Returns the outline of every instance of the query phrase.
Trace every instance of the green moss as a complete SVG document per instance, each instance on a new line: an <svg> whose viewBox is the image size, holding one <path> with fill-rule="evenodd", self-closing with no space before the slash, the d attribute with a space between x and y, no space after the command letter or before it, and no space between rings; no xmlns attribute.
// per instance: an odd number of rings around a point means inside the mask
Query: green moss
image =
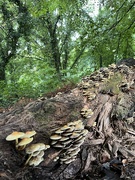
<svg viewBox="0 0 135 180"><path fill-rule="evenodd" d="M124 79L124 75L123 75L120 73L116 73L113 75L109 77L111 78L107 79L107 80L103 85L101 89L101 92L106 93L115 94L119 94L120 92L120 91L119 87L121 83Z"/></svg>

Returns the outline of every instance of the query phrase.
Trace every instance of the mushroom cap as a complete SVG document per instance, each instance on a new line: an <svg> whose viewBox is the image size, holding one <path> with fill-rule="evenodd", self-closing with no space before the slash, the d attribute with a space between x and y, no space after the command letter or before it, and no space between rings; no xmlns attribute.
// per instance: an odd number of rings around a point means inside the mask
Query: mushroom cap
<svg viewBox="0 0 135 180"><path fill-rule="evenodd" d="M44 155L44 151L42 149L42 152L41 150L37 156L38 157L43 157Z"/></svg>
<svg viewBox="0 0 135 180"><path fill-rule="evenodd" d="M84 138L84 137L81 133L80 136L76 138L74 142L76 142Z"/></svg>
<svg viewBox="0 0 135 180"><path fill-rule="evenodd" d="M76 132L73 132L71 136L69 137L72 138L76 138L80 136L80 134Z"/></svg>
<svg viewBox="0 0 135 180"><path fill-rule="evenodd" d="M78 148L74 150L69 153L70 157L77 155L80 150L80 148Z"/></svg>
<svg viewBox="0 0 135 180"><path fill-rule="evenodd" d="M64 148L65 146L65 145L58 143L54 145L53 146L53 147L60 148Z"/></svg>
<svg viewBox="0 0 135 180"><path fill-rule="evenodd" d="M68 126L71 127L64 132L68 133L73 132L75 128L74 126Z"/></svg>
<svg viewBox="0 0 135 180"><path fill-rule="evenodd" d="M71 157L66 155L67 156L61 157L60 158L61 161L65 161L71 159Z"/></svg>
<svg viewBox="0 0 135 180"><path fill-rule="evenodd" d="M74 121L75 126L77 124L83 124L82 121L83 120L76 120L78 121Z"/></svg>
<svg viewBox="0 0 135 180"><path fill-rule="evenodd" d="M26 148L26 152L27 154L31 154L37 151L39 151L40 147L41 146L37 143L38 144L32 144L28 147Z"/></svg>
<svg viewBox="0 0 135 180"><path fill-rule="evenodd" d="M56 134L60 134L63 133L63 130L59 129L55 131Z"/></svg>
<svg viewBox="0 0 135 180"><path fill-rule="evenodd" d="M28 138L34 136L36 133L36 131L28 131L26 132L25 133L23 137L20 138Z"/></svg>
<svg viewBox="0 0 135 180"><path fill-rule="evenodd" d="M76 124L75 129L76 130L80 130L84 129L84 126L81 122L80 124Z"/></svg>
<svg viewBox="0 0 135 180"><path fill-rule="evenodd" d="M49 138L52 140L58 140L62 138L60 135L54 134L56 135L53 135Z"/></svg>
<svg viewBox="0 0 135 180"><path fill-rule="evenodd" d="M35 151L32 155L33 157L38 156L41 151Z"/></svg>
<svg viewBox="0 0 135 180"><path fill-rule="evenodd" d="M85 129L80 133L84 136L86 136L88 134L88 130L86 129Z"/></svg>
<svg viewBox="0 0 135 180"><path fill-rule="evenodd" d="M32 166L32 165L37 166L44 160L43 157L34 157L29 161L29 165Z"/></svg>
<svg viewBox="0 0 135 180"><path fill-rule="evenodd" d="M72 135L72 132L65 132L61 135L64 136L68 136Z"/></svg>
<svg viewBox="0 0 135 180"><path fill-rule="evenodd" d="M43 143L35 143L40 146L39 149L39 151L44 150L46 149L46 145Z"/></svg>
<svg viewBox="0 0 135 180"><path fill-rule="evenodd" d="M70 126L74 126L74 122L70 122L66 125Z"/></svg>
<svg viewBox="0 0 135 180"><path fill-rule="evenodd" d="M78 147L82 145L84 143L85 137L82 137L80 140L75 142L74 146L77 147L78 145Z"/></svg>
<svg viewBox="0 0 135 180"><path fill-rule="evenodd" d="M69 140L69 137L63 137L58 141L64 141Z"/></svg>
<svg viewBox="0 0 135 180"><path fill-rule="evenodd" d="M57 143L57 141L53 140L52 142L51 140L51 145L53 145Z"/></svg>
<svg viewBox="0 0 135 180"><path fill-rule="evenodd" d="M44 155L44 151L43 150L41 151L36 151L31 155L34 157L43 157Z"/></svg>
<svg viewBox="0 0 135 180"><path fill-rule="evenodd" d="M70 158L72 159L69 159L63 162L66 164L69 164L75 160L75 158Z"/></svg>
<svg viewBox="0 0 135 180"><path fill-rule="evenodd" d="M61 142L62 144L66 145L72 142L72 140L71 139Z"/></svg>
<svg viewBox="0 0 135 180"><path fill-rule="evenodd" d="M45 149L51 148L50 147L50 145L45 145Z"/></svg>
<svg viewBox="0 0 135 180"><path fill-rule="evenodd" d="M16 140L17 139L22 137L23 135L24 137L24 133L23 132L19 132L15 131L14 132L7 136L6 139L8 141Z"/></svg>
<svg viewBox="0 0 135 180"><path fill-rule="evenodd" d="M64 125L64 126L59 129L62 130L66 130L71 128L67 125Z"/></svg>
<svg viewBox="0 0 135 180"><path fill-rule="evenodd" d="M33 141L33 137L31 138L25 138L21 140L18 144L18 146L23 146L28 144Z"/></svg>
<svg viewBox="0 0 135 180"><path fill-rule="evenodd" d="M77 147L75 147L74 145L67 150L68 153L77 149L79 148Z"/></svg>

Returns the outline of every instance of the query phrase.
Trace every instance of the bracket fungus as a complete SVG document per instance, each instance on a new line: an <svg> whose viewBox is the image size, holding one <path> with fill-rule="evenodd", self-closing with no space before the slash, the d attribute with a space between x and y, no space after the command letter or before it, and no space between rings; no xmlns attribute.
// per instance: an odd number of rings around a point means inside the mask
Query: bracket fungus
<svg viewBox="0 0 135 180"><path fill-rule="evenodd" d="M85 139L88 132L88 130L84 128L83 122L81 120L77 120L77 121L67 123L67 124L60 128L56 130L52 136L50 137L51 141L51 145L55 148L61 148L63 153L58 157L60 158L54 158L56 159L54 160L59 159L61 163L69 164L70 163L75 160L77 155L80 150L80 147L83 143Z"/></svg>

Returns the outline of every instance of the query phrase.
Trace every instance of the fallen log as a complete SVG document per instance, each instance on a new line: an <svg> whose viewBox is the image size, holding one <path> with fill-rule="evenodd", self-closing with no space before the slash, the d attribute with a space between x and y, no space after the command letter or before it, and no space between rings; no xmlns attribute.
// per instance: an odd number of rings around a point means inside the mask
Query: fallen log
<svg viewBox="0 0 135 180"><path fill-rule="evenodd" d="M94 179L115 178L113 179L127 178L134 179L135 173L135 132L134 134L135 126L135 66L117 65L112 64L107 68L103 68L84 78L82 80L75 88L65 93L60 91L55 97L38 99L29 103L25 106L19 106L6 112L0 114L0 178L5 180L8 179L19 180L23 179L36 180L43 180L84 179ZM84 140L74 160L66 164L61 162L58 157L62 158L67 151L68 147L67 146L55 147L51 144L51 135L62 127L78 120L81 120L83 126L88 132L85 136ZM16 150L13 142L6 141L6 137L13 131L18 131L25 132L31 130L33 130L37 132L32 143L42 143L49 144L50 148L45 151L44 160L37 166L24 165L28 156L24 150L20 151ZM73 135L69 133L70 144L67 143L70 149L76 140L70 139Z"/></svg>

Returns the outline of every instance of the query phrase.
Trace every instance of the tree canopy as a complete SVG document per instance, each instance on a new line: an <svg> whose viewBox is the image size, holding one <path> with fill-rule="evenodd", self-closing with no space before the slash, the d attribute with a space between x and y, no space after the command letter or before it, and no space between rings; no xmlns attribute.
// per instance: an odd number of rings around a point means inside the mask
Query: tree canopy
<svg viewBox="0 0 135 180"><path fill-rule="evenodd" d="M52 1L38 0L29 1L19 0L1 0L0 5L0 85L0 100L2 105L21 97L37 97L61 87L62 86L69 83L76 83L83 76L90 73L99 67L106 66L121 59L134 57L135 43L135 20L134 16L135 12L134 8L135 2L132 0L125 1L119 0L119 2L115 0L111 1L107 0L92 1L88 0L75 0L71 1L65 0L56 0ZM97 11L98 8L98 13L94 14L95 10ZM98 2L97 6L94 4Z"/></svg>

